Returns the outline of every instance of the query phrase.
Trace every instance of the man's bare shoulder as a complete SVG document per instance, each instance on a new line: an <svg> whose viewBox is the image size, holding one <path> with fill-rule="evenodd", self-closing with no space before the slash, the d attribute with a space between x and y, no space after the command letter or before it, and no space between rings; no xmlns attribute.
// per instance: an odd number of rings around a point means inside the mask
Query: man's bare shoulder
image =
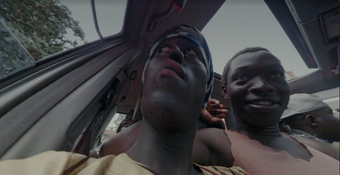
<svg viewBox="0 0 340 175"><path fill-rule="evenodd" d="M226 135L225 130L216 128L205 128L207 129L202 129L197 131L196 134L196 138L194 139L198 139L203 142L215 143L224 144L230 144L229 141L227 134Z"/></svg>
<svg viewBox="0 0 340 175"><path fill-rule="evenodd" d="M234 160L231 151L231 144L227 135L223 129L213 128L205 128L207 129L198 130L196 134L195 143L194 147L197 146L195 147L201 146L201 151L203 146L208 153L209 151L209 163L215 165L225 166L229 167L233 165Z"/></svg>

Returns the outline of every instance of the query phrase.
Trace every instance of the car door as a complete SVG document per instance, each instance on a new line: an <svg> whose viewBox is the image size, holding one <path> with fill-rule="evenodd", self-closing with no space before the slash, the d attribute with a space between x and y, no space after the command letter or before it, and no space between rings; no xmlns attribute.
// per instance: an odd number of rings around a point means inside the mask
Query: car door
<svg viewBox="0 0 340 175"><path fill-rule="evenodd" d="M171 0L164 1L150 0L129 0L126 5L122 31L112 36L103 37L99 39L74 48L53 54L35 62L34 65L8 75L0 79L0 160L28 157L49 150L60 150L81 152L90 149L95 145L111 119L115 113L128 113L130 109L134 108L139 96L141 88L141 76L149 47L160 33L174 25L183 24L190 24L202 29L223 3L223 0L214 0L213 2L189 0L185 1ZM92 1L93 15L97 15L95 8L96 1ZM181 10L174 10L174 5L178 6ZM101 28L97 26L97 31L100 35Z"/></svg>
<svg viewBox="0 0 340 175"><path fill-rule="evenodd" d="M1 107L0 111L1 138L0 151L1 159L24 158L50 149L59 150L70 150L75 140L83 129L95 118L98 124L96 132L100 132L100 125L103 125L109 119L108 115L117 112L117 105L113 103L113 97L118 91L128 77L127 69L133 60L140 56L141 52L144 48L143 42L128 40L132 38L138 38L138 32L131 32L134 27L132 22L120 33L62 52L58 53L36 62L34 66L3 78L1 83L0 98Z"/></svg>

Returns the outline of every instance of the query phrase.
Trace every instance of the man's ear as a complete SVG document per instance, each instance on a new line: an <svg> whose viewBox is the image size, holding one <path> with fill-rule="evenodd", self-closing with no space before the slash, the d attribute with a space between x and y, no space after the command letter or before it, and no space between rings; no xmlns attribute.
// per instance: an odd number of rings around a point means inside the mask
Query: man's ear
<svg viewBox="0 0 340 175"><path fill-rule="evenodd" d="M310 126L313 127L318 127L319 126L319 122L314 116L310 115L306 115L305 118L305 119Z"/></svg>
<svg viewBox="0 0 340 175"><path fill-rule="evenodd" d="M222 94L225 99L229 100L229 97L227 93L227 89L225 85L222 85L221 88Z"/></svg>

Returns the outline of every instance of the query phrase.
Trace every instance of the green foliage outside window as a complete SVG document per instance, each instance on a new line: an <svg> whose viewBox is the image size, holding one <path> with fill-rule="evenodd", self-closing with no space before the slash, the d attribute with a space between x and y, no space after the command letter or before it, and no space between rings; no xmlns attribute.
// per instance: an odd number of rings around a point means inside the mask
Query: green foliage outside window
<svg viewBox="0 0 340 175"><path fill-rule="evenodd" d="M22 44L35 60L40 59L52 54L78 45L77 41L66 38L67 31L71 31L81 41L85 43L85 34L78 24L80 23L72 18L70 10L65 6L61 4L59 0L0 0L0 20L4 22L8 29L19 39Z"/></svg>
<svg viewBox="0 0 340 175"><path fill-rule="evenodd" d="M9 31L1 21L0 22L0 77L8 74L16 70L19 70L25 67L29 66L34 65L34 61L30 55L28 53L12 34Z"/></svg>

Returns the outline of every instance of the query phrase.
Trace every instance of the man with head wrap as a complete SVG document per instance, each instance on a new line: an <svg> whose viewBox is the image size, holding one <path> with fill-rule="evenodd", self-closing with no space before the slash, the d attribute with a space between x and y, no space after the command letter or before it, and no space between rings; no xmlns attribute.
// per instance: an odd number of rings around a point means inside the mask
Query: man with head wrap
<svg viewBox="0 0 340 175"><path fill-rule="evenodd" d="M210 55L207 44L199 31L193 27L183 25L171 29L159 38L150 51L150 56L143 73L143 89L141 101L141 110L144 118L141 123L141 127L139 136L135 144L123 155L127 155L134 160L141 163L159 174L197 174L201 171L209 172L203 167L199 168L193 164L191 157L192 147L197 126L197 121L201 111L203 110L210 96L212 87L213 73ZM215 167L218 172L223 170Z"/></svg>
<svg viewBox="0 0 340 175"><path fill-rule="evenodd" d="M152 46L148 54L148 59L145 65L148 65L152 57L156 54L158 50L164 43L165 40L173 38L182 38L194 42L197 48L198 53L202 53L203 63L206 68L206 71L208 76L206 93L204 99L204 108L207 104L208 100L209 111L203 110L200 115L199 126L197 127L201 128L205 125L220 123L223 123L220 118L224 118L227 111L222 104L219 103L219 101L213 99L209 99L211 93L213 80L213 72L210 52L207 43L202 35L196 28L185 25L182 25L171 28L158 37L155 42ZM117 135L106 142L102 145L91 151L91 157L101 157L107 155L117 155L126 152L136 141L139 135L140 127L142 116L140 108L140 104L138 101L136 107L134 111L134 117L133 121L136 122L130 126L126 129ZM174 59L180 59L175 54L168 56ZM178 107L176 103L173 107ZM197 77L195 78L201 79L201 77ZM167 46L165 50L169 49ZM143 83L144 81L144 75L143 77Z"/></svg>
<svg viewBox="0 0 340 175"><path fill-rule="evenodd" d="M141 110L144 117L140 125L140 133L136 142L128 151L117 156L106 156L99 159L91 158L89 159L82 155L63 152L47 152L30 158L25 160L19 160L7 161L0 163L0 172L13 172L17 174L55 174L61 174L62 170L69 167L65 173L104 174L204 174L246 174L242 169L235 167L231 168L219 167L205 167L193 164L191 157L192 147L196 131L198 118L210 96L212 87L213 73L210 55L208 47L202 35L196 28L186 25L182 25L173 28L168 31L155 43L150 51L149 58L145 66L143 74L143 86L141 102ZM31 164L37 164L41 168L35 169L31 168ZM20 167L14 166L20 163Z"/></svg>

